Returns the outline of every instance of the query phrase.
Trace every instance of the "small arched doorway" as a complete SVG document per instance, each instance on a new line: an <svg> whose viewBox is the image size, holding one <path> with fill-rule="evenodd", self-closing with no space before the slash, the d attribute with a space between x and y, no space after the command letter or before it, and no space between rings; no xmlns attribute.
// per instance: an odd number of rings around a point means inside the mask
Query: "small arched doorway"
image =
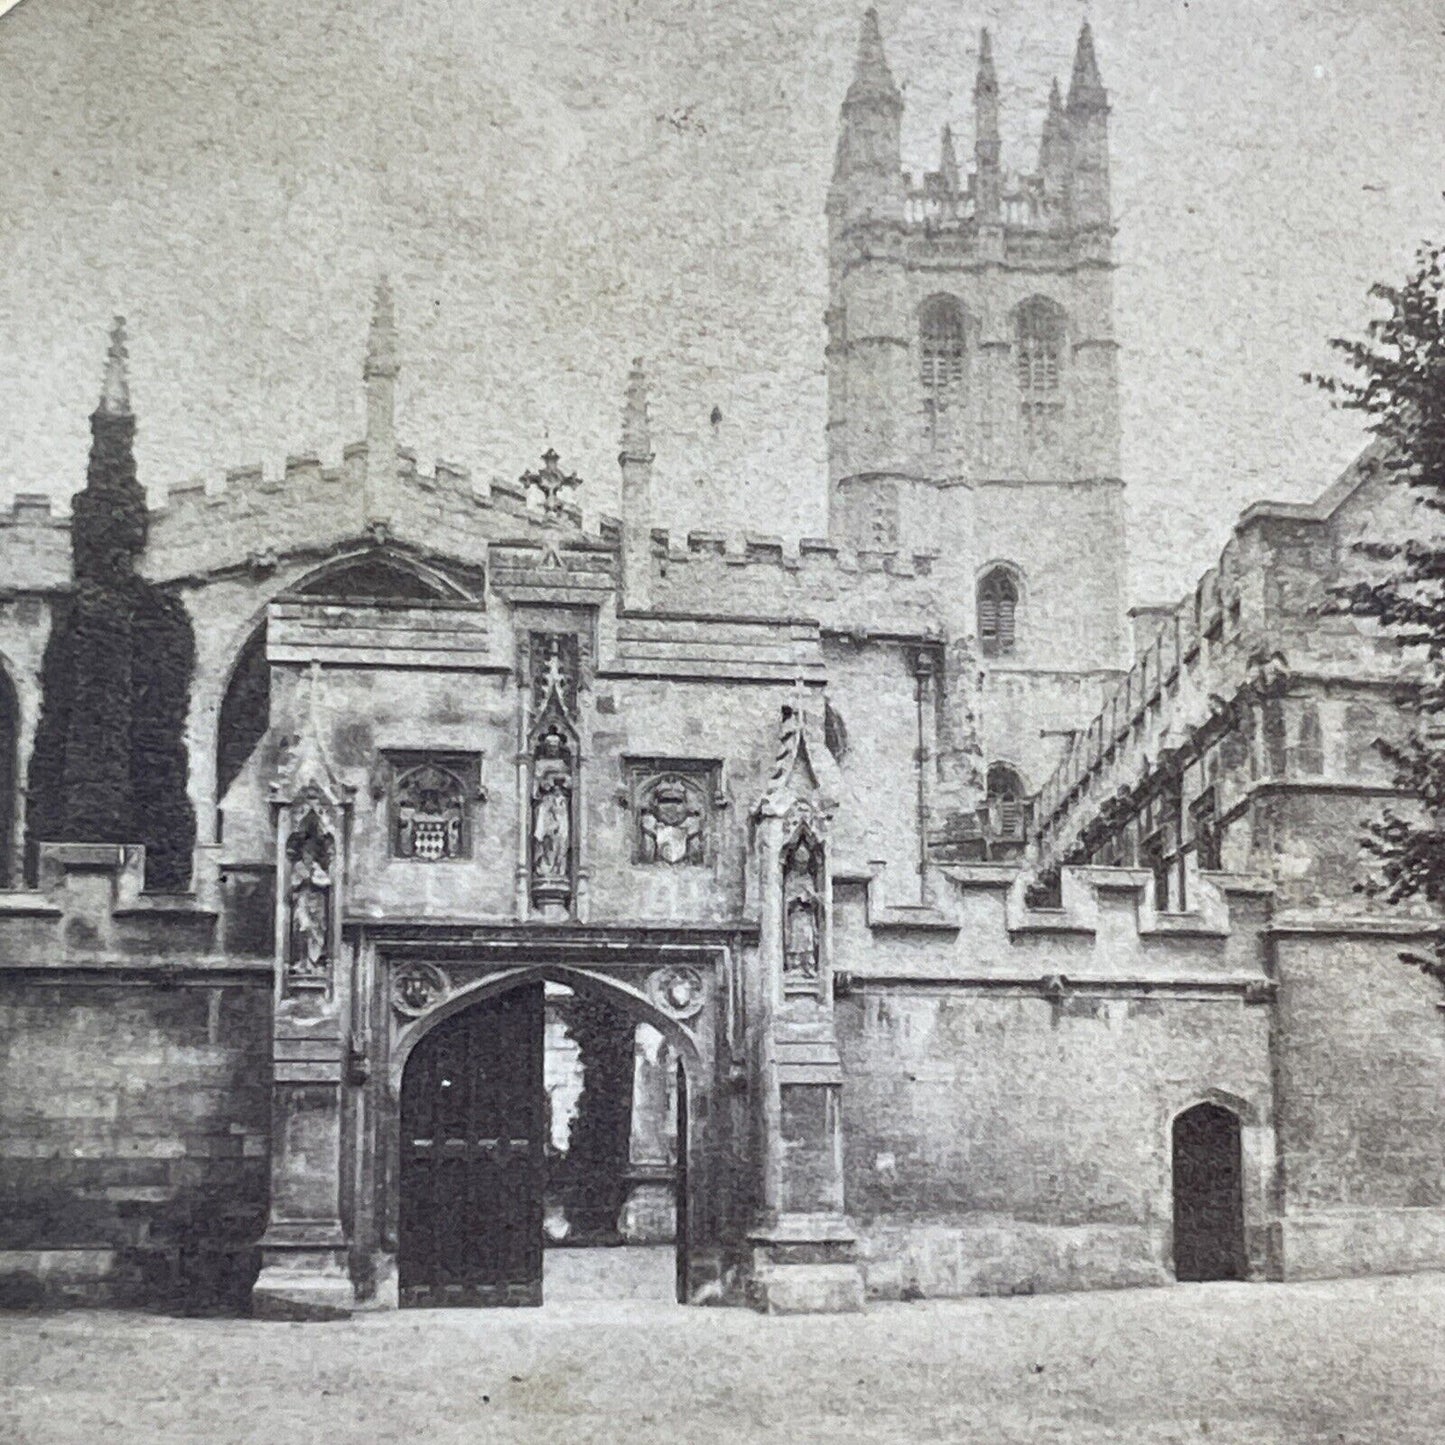
<svg viewBox="0 0 1445 1445"><path fill-rule="evenodd" d="M687 1299L691 1235L688 1206L688 1070L698 1059L689 1033L625 987L579 969L524 969L485 985L426 1028L400 1062L396 1237L399 1301L404 1306L540 1305L546 1296L561 1299Z"/></svg>
<svg viewBox="0 0 1445 1445"><path fill-rule="evenodd" d="M1245 1276L1241 1137L1239 1116L1222 1105L1206 1102L1193 1106L1176 1117L1172 1130L1173 1187L1173 1249L1176 1280L1205 1281L1240 1279Z"/></svg>

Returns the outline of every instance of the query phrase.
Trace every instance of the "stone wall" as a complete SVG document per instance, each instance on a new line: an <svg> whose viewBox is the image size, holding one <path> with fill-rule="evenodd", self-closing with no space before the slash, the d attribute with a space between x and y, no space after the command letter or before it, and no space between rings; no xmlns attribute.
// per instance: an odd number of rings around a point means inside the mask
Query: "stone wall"
<svg viewBox="0 0 1445 1445"><path fill-rule="evenodd" d="M1304 1278L1445 1267L1445 1055L1445 1026L1438 985L1398 961L1409 937L1317 926L1283 934L1275 944L1279 985L1276 1066L1278 1072L1283 1254L1288 1277Z"/></svg>
<svg viewBox="0 0 1445 1445"><path fill-rule="evenodd" d="M41 970L23 975L9 969L0 981L0 1177L0 1292L23 1304L27 1296L137 1302L183 1296L191 1303L239 1303L255 1266L246 1256L264 1228L269 1166L270 980L265 973L254 982L133 977L118 981Z"/></svg>

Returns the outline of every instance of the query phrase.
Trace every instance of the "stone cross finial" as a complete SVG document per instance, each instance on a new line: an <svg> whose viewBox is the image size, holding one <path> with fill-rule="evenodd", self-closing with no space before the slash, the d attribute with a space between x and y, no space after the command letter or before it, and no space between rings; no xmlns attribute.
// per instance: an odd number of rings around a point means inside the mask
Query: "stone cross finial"
<svg viewBox="0 0 1445 1445"><path fill-rule="evenodd" d="M544 511L550 515L559 513L565 504L563 490L579 487L582 480L575 474L564 474L558 465L559 457L554 448L549 448L543 455L542 460L544 464L540 470L525 472L520 478L522 485L530 489L535 487L541 492Z"/></svg>
<svg viewBox="0 0 1445 1445"><path fill-rule="evenodd" d="M124 317L116 316L111 325L109 346L98 412L105 415L118 416L130 416L131 412L127 372L127 349Z"/></svg>
<svg viewBox="0 0 1445 1445"><path fill-rule="evenodd" d="M634 358L629 374L624 404L621 445L622 460L651 460L652 452L648 403L648 386L641 358Z"/></svg>

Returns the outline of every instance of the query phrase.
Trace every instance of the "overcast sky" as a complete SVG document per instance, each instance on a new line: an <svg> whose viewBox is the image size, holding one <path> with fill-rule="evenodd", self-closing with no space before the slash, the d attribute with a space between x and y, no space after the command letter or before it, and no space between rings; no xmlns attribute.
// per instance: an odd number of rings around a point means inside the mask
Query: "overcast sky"
<svg viewBox="0 0 1445 1445"><path fill-rule="evenodd" d="M0 345L7 395L0 417L0 491L72 492L81 482L109 315L128 315L142 477L154 493L198 475L314 449L331 458L360 433L360 367L373 278L390 273L400 310L402 440L491 477L516 478L550 442L588 482L585 502L615 510L618 417L628 358L643 353L654 376L659 524L817 535L824 519L824 196L862 7L837 0L184 0L26 0L0 20L0 124L8 142L0 172ZM1322 490L1358 448L1358 424L1331 412L1297 377L1329 361L1324 338L1364 324L1369 282L1402 275L1417 241L1445 235L1445 13L1437 0L1098 0L1088 9L1111 102L1126 479L1130 486L1134 601L1178 595L1214 558L1238 509L1259 496L1304 500ZM1050 75L1066 77L1083 6L1058 0L891 0L878 6L890 60L906 97L905 165L935 165L937 128L947 119L968 153L978 26L991 26L1004 106L1005 165L1032 168Z"/></svg>

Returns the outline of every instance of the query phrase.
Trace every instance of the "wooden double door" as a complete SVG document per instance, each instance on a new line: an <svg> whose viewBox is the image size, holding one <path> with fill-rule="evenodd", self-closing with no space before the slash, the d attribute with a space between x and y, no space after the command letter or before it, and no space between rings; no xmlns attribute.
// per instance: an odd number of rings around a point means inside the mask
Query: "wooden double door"
<svg viewBox="0 0 1445 1445"><path fill-rule="evenodd" d="M544 1086L544 985L539 982L512 989L443 1020L420 1041L407 1063L403 1081L400 1116L399 1285L402 1305L451 1306L540 1305L542 1301L543 1205L546 1172Z"/></svg>

